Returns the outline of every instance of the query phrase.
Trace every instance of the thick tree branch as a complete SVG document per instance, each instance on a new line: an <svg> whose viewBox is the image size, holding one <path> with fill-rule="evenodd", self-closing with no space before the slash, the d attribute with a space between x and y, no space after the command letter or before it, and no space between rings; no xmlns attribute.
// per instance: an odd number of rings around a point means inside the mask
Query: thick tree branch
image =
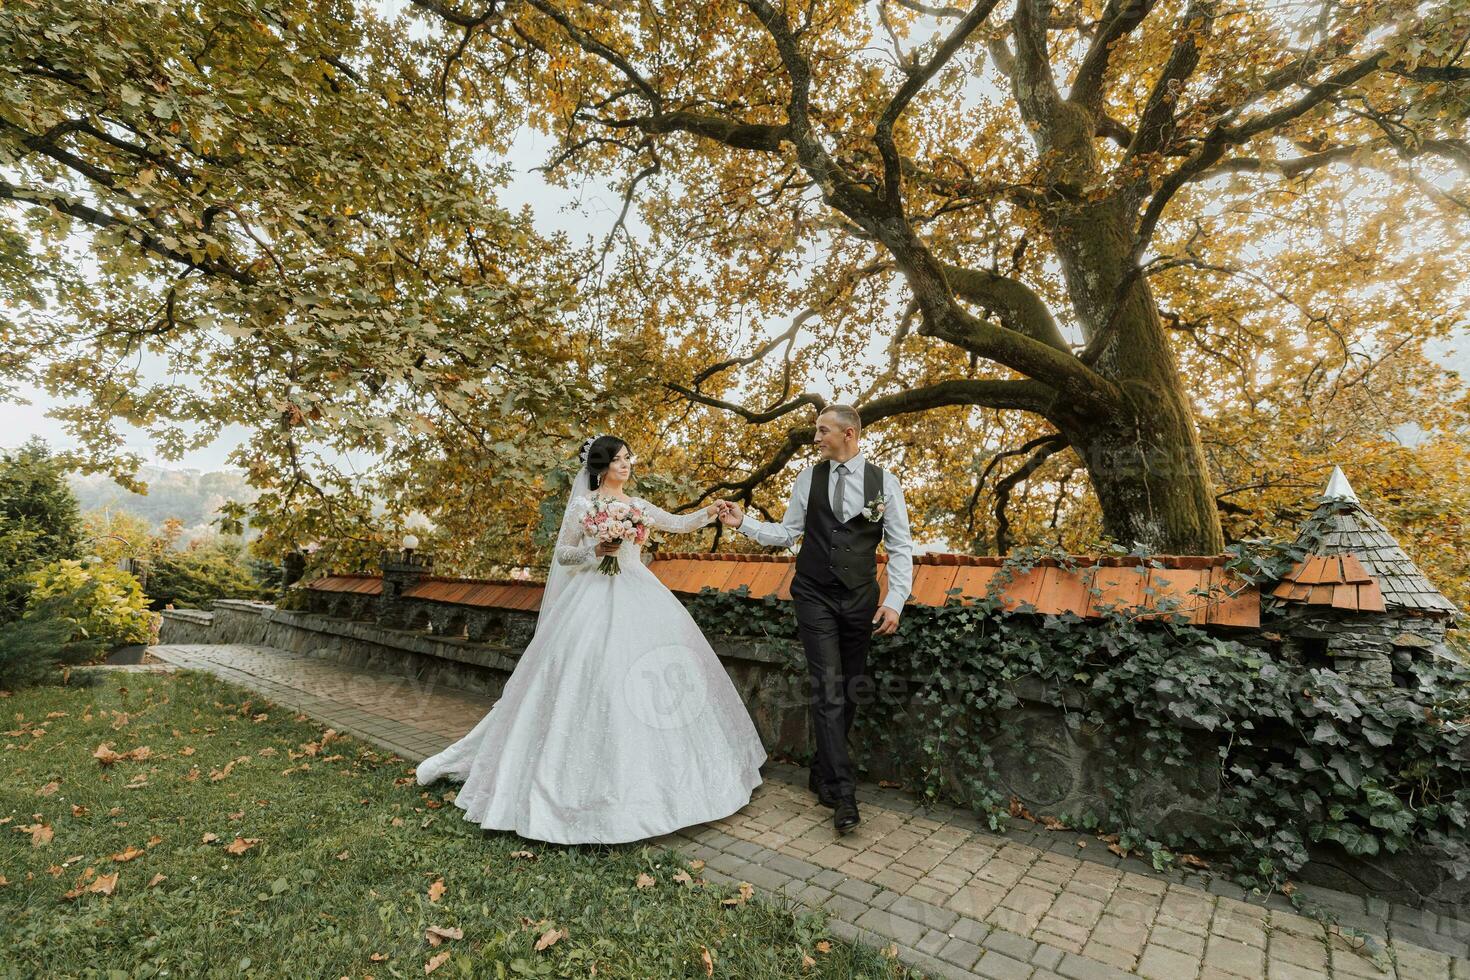
<svg viewBox="0 0 1470 980"><path fill-rule="evenodd" d="M1155 0L1109 0L1099 22L1099 28L1080 64L1068 94L1067 100L1095 113L1102 105L1103 85L1113 45L1138 28L1155 4Z"/></svg>
<svg viewBox="0 0 1470 980"><path fill-rule="evenodd" d="M1200 52L1197 40L1201 35L1208 34L1213 24L1216 4L1209 0L1193 0L1183 16L1182 34L1176 39L1168 58L1145 103L1134 139L1127 148L1126 159L1158 151L1169 146L1174 132L1176 103L1186 83L1198 65Z"/></svg>
<svg viewBox="0 0 1470 980"><path fill-rule="evenodd" d="M636 128L645 133L655 135L684 132L699 136L739 149L779 152L782 143L791 141L790 126L748 123L690 111L677 110L659 114L618 119L590 116L579 117L612 128Z"/></svg>
<svg viewBox="0 0 1470 980"><path fill-rule="evenodd" d="M1072 349L1063 336L1048 306L1032 289L1015 279L986 270L967 269L951 265L944 265L945 279L960 297L995 311L1003 326L1070 354Z"/></svg>
<svg viewBox="0 0 1470 980"><path fill-rule="evenodd" d="M1234 126L1219 125L1207 136L1193 155L1165 179L1149 203L1139 223L1132 252L1134 263L1151 241L1154 230L1170 200L1184 186L1198 175L1219 162L1228 146L1241 145L1256 135L1275 129L1305 114L1332 97L1376 71L1388 55L1381 50L1309 87L1302 96L1285 106L1244 121Z"/></svg>
<svg viewBox="0 0 1470 980"><path fill-rule="evenodd" d="M908 71L907 77L881 115L876 125L874 139L884 163L884 199L892 214L902 214L901 178L902 172L900 157L894 142L893 127L910 102L943 66L948 63L986 19L998 0L978 0L974 8L962 18L928 61Z"/></svg>
<svg viewBox="0 0 1470 980"><path fill-rule="evenodd" d="M1016 48L1013 58L1001 39L991 45L992 54L1005 72L1010 76L1014 95L1026 119L1043 133L1045 146L1050 144L1049 130L1056 109L1061 100L1053 77L1048 45L1045 19L1037 8L1043 0L1018 0L1012 19L1012 27Z"/></svg>

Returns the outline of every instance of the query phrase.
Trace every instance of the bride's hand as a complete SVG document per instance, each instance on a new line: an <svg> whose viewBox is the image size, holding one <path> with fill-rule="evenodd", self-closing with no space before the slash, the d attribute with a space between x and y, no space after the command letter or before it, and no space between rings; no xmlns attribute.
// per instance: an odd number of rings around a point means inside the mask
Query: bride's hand
<svg viewBox="0 0 1470 980"><path fill-rule="evenodd" d="M599 556L604 556L616 555L619 551L620 543L607 542L598 544L595 549L595 553Z"/></svg>

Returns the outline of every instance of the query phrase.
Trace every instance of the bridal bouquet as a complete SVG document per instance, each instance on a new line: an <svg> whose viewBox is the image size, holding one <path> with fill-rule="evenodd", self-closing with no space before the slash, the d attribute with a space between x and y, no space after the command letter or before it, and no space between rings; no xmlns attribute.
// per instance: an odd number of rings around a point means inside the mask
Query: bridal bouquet
<svg viewBox="0 0 1470 980"><path fill-rule="evenodd" d="M593 506L583 518L582 523L585 532L602 544L632 540L641 544L647 537L651 529L651 522L640 508L630 503L604 498L593 495ZM604 574L612 575L621 572L617 555L604 555L597 569Z"/></svg>

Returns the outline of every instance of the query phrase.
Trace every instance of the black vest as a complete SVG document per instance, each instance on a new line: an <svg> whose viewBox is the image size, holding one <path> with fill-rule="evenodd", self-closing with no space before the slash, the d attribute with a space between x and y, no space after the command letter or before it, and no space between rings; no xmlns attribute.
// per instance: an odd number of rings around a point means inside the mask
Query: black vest
<svg viewBox="0 0 1470 980"><path fill-rule="evenodd" d="M796 574L830 588L840 586L856 591L876 581L876 549L883 536L883 520L869 521L859 510L846 521L838 521L829 498L830 460L824 460L813 468L805 518L803 541L796 560ZM884 472L869 462L865 467L863 497L865 506L883 491Z"/></svg>

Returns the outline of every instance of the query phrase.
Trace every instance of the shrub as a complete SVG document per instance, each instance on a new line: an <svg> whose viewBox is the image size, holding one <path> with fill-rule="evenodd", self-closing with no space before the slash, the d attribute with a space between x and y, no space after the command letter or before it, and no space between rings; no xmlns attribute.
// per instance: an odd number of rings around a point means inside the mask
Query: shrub
<svg viewBox="0 0 1470 980"><path fill-rule="evenodd" d="M143 590L131 574L95 563L64 559L45 566L28 576L32 589L27 606L27 618L43 608L47 610L46 617L70 621L74 632L67 640L91 639L108 646L144 642L149 640L149 622Z"/></svg>

